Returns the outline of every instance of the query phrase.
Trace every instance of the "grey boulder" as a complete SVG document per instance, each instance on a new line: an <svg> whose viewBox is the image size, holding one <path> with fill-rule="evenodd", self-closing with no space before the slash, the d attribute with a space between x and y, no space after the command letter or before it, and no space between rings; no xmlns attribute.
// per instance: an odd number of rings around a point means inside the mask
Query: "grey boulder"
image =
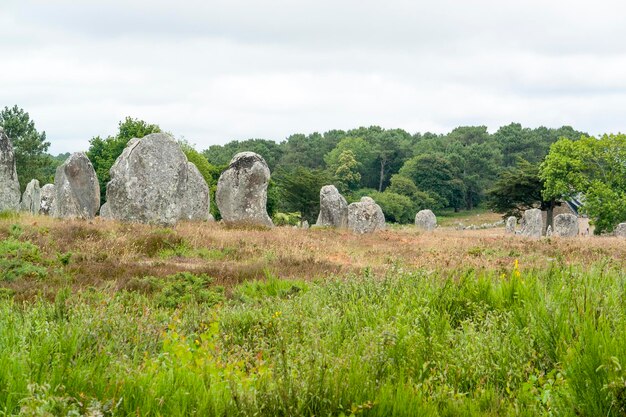
<svg viewBox="0 0 626 417"><path fill-rule="evenodd" d="M39 213L45 215L50 215L51 213L55 192L55 188L54 184L45 184L41 189L41 199Z"/></svg>
<svg viewBox="0 0 626 417"><path fill-rule="evenodd" d="M11 141L0 126L0 211L9 210L18 210L20 206L20 198L21 196L19 183L16 170L15 156Z"/></svg>
<svg viewBox="0 0 626 417"><path fill-rule="evenodd" d="M216 195L216 202L223 220L228 223L240 223L253 224L272 227L273 223L267 213L267 189L270 177L270 171L264 159L258 154L251 152L240 152L233 157L228 167L221 175L218 181Z"/></svg>
<svg viewBox="0 0 626 417"><path fill-rule="evenodd" d="M21 210L28 212L32 214L39 214L41 203L41 190L40 185L38 180L32 179L27 185L25 190L22 196L21 206Z"/></svg>
<svg viewBox="0 0 626 417"><path fill-rule="evenodd" d="M576 215L572 214L560 214L554 217L554 225L553 232L554 236L561 237L573 237L578 236L579 230L578 219Z"/></svg>
<svg viewBox="0 0 626 417"><path fill-rule="evenodd" d="M362 197L360 202L351 203L348 207L348 228L353 232L361 234L374 232L385 228L385 219L381 208L374 200L369 197Z"/></svg>
<svg viewBox="0 0 626 417"><path fill-rule="evenodd" d="M415 225L420 229L426 231L430 231L434 230L437 226L437 222L435 214L430 210L421 210L416 214L415 219Z"/></svg>
<svg viewBox="0 0 626 417"><path fill-rule="evenodd" d="M90 219L94 217L100 206L100 192L98 180L92 164L84 153L79 152L73 154L61 165L57 168L55 176L54 187L55 191L52 206L52 215L59 218L71 218Z"/></svg>
<svg viewBox="0 0 626 417"><path fill-rule="evenodd" d="M522 220L521 229L521 235L529 237L538 238L542 236L543 223L541 211L540 209L535 208L524 211Z"/></svg>
<svg viewBox="0 0 626 417"><path fill-rule="evenodd" d="M515 229L517 224L517 219L515 216L511 216L507 218L505 225L505 231L512 234L515 233Z"/></svg>
<svg viewBox="0 0 626 417"><path fill-rule="evenodd" d="M163 225L172 225L181 220L209 220L209 190L208 186L196 167L188 161L179 144L170 135L163 133L154 133L141 138L131 139L110 170L111 179L107 185L106 194L107 201L101 210L101 217L124 221Z"/></svg>
<svg viewBox="0 0 626 417"><path fill-rule="evenodd" d="M342 228L347 227L348 219L348 206L347 202L334 185L326 185L321 188L320 193L320 210L316 224L316 226Z"/></svg>
<svg viewBox="0 0 626 417"><path fill-rule="evenodd" d="M626 238L626 221L625 223L621 223L617 225L614 231L615 236L623 238Z"/></svg>

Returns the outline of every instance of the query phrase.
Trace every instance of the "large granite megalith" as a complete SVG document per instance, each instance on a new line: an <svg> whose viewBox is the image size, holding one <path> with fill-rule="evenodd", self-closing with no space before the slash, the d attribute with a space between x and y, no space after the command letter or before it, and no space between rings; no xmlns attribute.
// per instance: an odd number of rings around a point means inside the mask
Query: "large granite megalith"
<svg viewBox="0 0 626 417"><path fill-rule="evenodd" d="M360 201L353 203L348 206L348 228L354 232L362 234L367 233L371 233L385 228L385 219L381 208L371 197L362 197Z"/></svg>
<svg viewBox="0 0 626 417"><path fill-rule="evenodd" d="M267 201L267 189L270 177L270 171L264 159L258 154L251 152L240 152L233 157L227 170L222 173L218 181L216 195L216 202L223 220L228 223L244 223L261 225L271 227L273 223L267 213L266 205Z"/></svg>
<svg viewBox="0 0 626 417"><path fill-rule="evenodd" d="M426 231L430 231L434 230L437 226L437 222L435 214L430 210L420 210L416 215L415 220L415 224L417 228Z"/></svg>
<svg viewBox="0 0 626 417"><path fill-rule="evenodd" d="M321 188L320 193L320 210L316 224L316 226L342 228L347 227L348 213L348 206L347 202L334 185L326 185Z"/></svg>
<svg viewBox="0 0 626 417"><path fill-rule="evenodd" d="M542 237L543 227L543 223L542 214L540 209L535 208L524 211L522 220L521 229L521 235L529 237L538 238Z"/></svg>
<svg viewBox="0 0 626 417"><path fill-rule="evenodd" d="M625 222L617 225L614 231L614 235L618 237L625 238L626 238L626 222Z"/></svg>
<svg viewBox="0 0 626 417"><path fill-rule="evenodd" d="M195 165L189 162L176 140L166 133L154 133L141 138L135 138L129 141L123 152L117 159L110 170L111 179L107 185L106 194L106 203L101 210L102 217L125 221L164 225L172 225L181 220L211 220L209 212L209 187Z"/></svg>
<svg viewBox="0 0 626 417"><path fill-rule="evenodd" d="M554 217L554 222L553 235L559 237L573 237L578 236L579 232L578 217L573 214L560 214Z"/></svg>
<svg viewBox="0 0 626 417"><path fill-rule="evenodd" d="M100 206L100 192L98 180L94 169L91 163L85 154L81 152L73 153L56 171L54 185L54 195L51 212L53 216L60 218L73 218L90 219L94 217Z"/></svg>
<svg viewBox="0 0 626 417"><path fill-rule="evenodd" d="M32 179L27 185L25 190L22 196L21 207L21 211L26 211L32 214L39 214L41 202L41 191L39 181L36 179Z"/></svg>
<svg viewBox="0 0 626 417"><path fill-rule="evenodd" d="M54 184L45 184L41 189L41 198L39 214L49 215L53 213L51 213L52 205L54 200L55 190Z"/></svg>
<svg viewBox="0 0 626 417"><path fill-rule="evenodd" d="M10 140L3 130L0 126L0 211L9 210L18 210L20 206L20 198L21 194L17 175L14 151Z"/></svg>

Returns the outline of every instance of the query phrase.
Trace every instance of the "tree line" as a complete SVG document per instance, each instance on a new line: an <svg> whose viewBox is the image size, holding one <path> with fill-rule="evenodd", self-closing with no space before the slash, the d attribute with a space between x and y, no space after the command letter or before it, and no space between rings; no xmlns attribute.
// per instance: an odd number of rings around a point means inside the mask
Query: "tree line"
<svg viewBox="0 0 626 417"><path fill-rule="evenodd" d="M219 175L225 170L234 154L244 151L256 152L266 160L272 173L268 194L268 212L272 215L276 213L297 213L303 219L315 222L319 208L319 190L325 184L335 184L350 202L367 195L377 200L389 222L410 223L419 209L446 210L469 210L483 205L501 213L519 216L524 209L536 206L550 211L563 200L581 195L585 196L585 208L600 231L610 231L617 222L626 220L626 154L623 134L594 138L569 126L528 128L518 123L511 123L490 134L485 126L460 126L445 134L411 133L401 129L385 129L375 126L308 134L294 134L279 142L266 139L251 139L212 146L200 151L187 141L181 140L181 145L189 160L197 166L214 193ZM22 187L33 177L42 183L51 182L55 169L67 155L50 156L47 152L49 145L44 131L39 134L27 112L15 106L0 111L0 123L12 140L15 149L18 173ZM103 201L110 168L130 139L161 131L159 125L128 117L118 123L118 132L112 136L91 138L87 154L94 166L100 182ZM212 204L212 214L219 219L217 207Z"/></svg>

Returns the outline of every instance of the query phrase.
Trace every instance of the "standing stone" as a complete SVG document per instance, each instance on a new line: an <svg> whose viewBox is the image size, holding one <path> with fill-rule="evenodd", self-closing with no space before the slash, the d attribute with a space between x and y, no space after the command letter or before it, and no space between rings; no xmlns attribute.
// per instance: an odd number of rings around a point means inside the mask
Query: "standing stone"
<svg viewBox="0 0 626 417"><path fill-rule="evenodd" d="M517 224L517 219L515 216L511 216L507 218L505 225L505 229L506 233L511 233L511 234L515 233L515 229Z"/></svg>
<svg viewBox="0 0 626 417"><path fill-rule="evenodd" d="M34 179L28 183L24 192L22 196L21 206L21 210L29 212L32 214L38 214L40 210L41 202L41 191L39 181Z"/></svg>
<svg viewBox="0 0 626 417"><path fill-rule="evenodd" d="M549 224L546 230L546 237L551 237L553 235L552 226L550 225Z"/></svg>
<svg viewBox="0 0 626 417"><path fill-rule="evenodd" d="M186 188L183 196L181 200L182 205L181 210L182 218L186 220L214 220L212 216L209 212L210 208L210 201L209 188L204 178L196 166L191 162L187 162L188 175Z"/></svg>
<svg viewBox="0 0 626 417"><path fill-rule="evenodd" d="M111 179L107 185L106 193L107 201L101 209L101 216L122 221L137 222L149 224L172 225L181 220L209 220L209 188L204 179L194 164L190 163L174 138L164 133L154 133L141 138L131 139L110 170Z"/></svg>
<svg viewBox="0 0 626 417"><path fill-rule="evenodd" d="M624 223L622 223L618 224L614 231L615 236L623 238L626 238L626 222Z"/></svg>
<svg viewBox="0 0 626 417"><path fill-rule="evenodd" d="M354 232L362 234L367 233L371 233L385 228L385 219L381 208L374 200L369 197L362 197L360 202L351 203L348 207L348 228Z"/></svg>
<svg viewBox="0 0 626 417"><path fill-rule="evenodd" d="M575 214L560 214L554 217L554 235L558 237L573 237L578 236L579 233L578 218Z"/></svg>
<svg viewBox="0 0 626 417"><path fill-rule="evenodd" d="M264 159L258 154L251 152L240 152L233 157L227 170L222 173L218 181L216 195L216 202L224 221L228 223L243 223L254 224L272 227L273 223L267 213L267 189L270 177L270 171Z"/></svg>
<svg viewBox="0 0 626 417"><path fill-rule="evenodd" d="M14 151L10 140L3 130L0 126L0 211L9 210L18 210L20 206L20 188L17 175L16 168Z"/></svg>
<svg viewBox="0 0 626 417"><path fill-rule="evenodd" d="M73 218L90 219L94 217L100 206L100 189L96 174L90 161L84 153L79 152L73 154L61 165L57 168L54 182L55 192L52 205L52 215L59 218Z"/></svg>
<svg viewBox="0 0 626 417"><path fill-rule="evenodd" d="M40 206L39 213L45 215L51 215L52 206L53 204L55 192L55 188L54 184L45 184L41 189L41 201Z"/></svg>
<svg viewBox="0 0 626 417"><path fill-rule="evenodd" d="M541 210L536 208L524 211L522 222L521 235L536 238L540 238L542 235L543 224Z"/></svg>
<svg viewBox="0 0 626 417"><path fill-rule="evenodd" d="M430 210L421 210L416 214L415 219L415 225L420 229L426 231L430 231L434 230L437 226L437 222L435 214Z"/></svg>
<svg viewBox="0 0 626 417"><path fill-rule="evenodd" d="M348 219L348 206L347 202L334 185L326 185L321 188L320 193L320 210L316 224L316 226L342 228L347 227Z"/></svg>
<svg viewBox="0 0 626 417"><path fill-rule="evenodd" d="M100 218L105 219L112 219L112 215L110 211L110 207L108 202L106 203L104 203L100 208L99 214Z"/></svg>

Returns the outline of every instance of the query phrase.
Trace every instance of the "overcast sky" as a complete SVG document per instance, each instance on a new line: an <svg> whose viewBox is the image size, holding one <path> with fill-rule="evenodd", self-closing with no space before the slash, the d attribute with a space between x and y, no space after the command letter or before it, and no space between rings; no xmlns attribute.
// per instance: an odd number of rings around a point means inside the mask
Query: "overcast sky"
<svg viewBox="0 0 626 417"><path fill-rule="evenodd" d="M486 125L492 131L515 120L528 127L570 125L593 134L626 131L626 3L619 1L525 1L447 0L427 1L311 0L259 1L63 0L0 0L0 106L22 106L48 135L52 153L86 150L91 136L115 134L118 121L127 116L141 118L197 145L199 149L237 139L263 138L281 141L292 133L307 133L372 125L416 131L446 132L459 125Z"/></svg>

